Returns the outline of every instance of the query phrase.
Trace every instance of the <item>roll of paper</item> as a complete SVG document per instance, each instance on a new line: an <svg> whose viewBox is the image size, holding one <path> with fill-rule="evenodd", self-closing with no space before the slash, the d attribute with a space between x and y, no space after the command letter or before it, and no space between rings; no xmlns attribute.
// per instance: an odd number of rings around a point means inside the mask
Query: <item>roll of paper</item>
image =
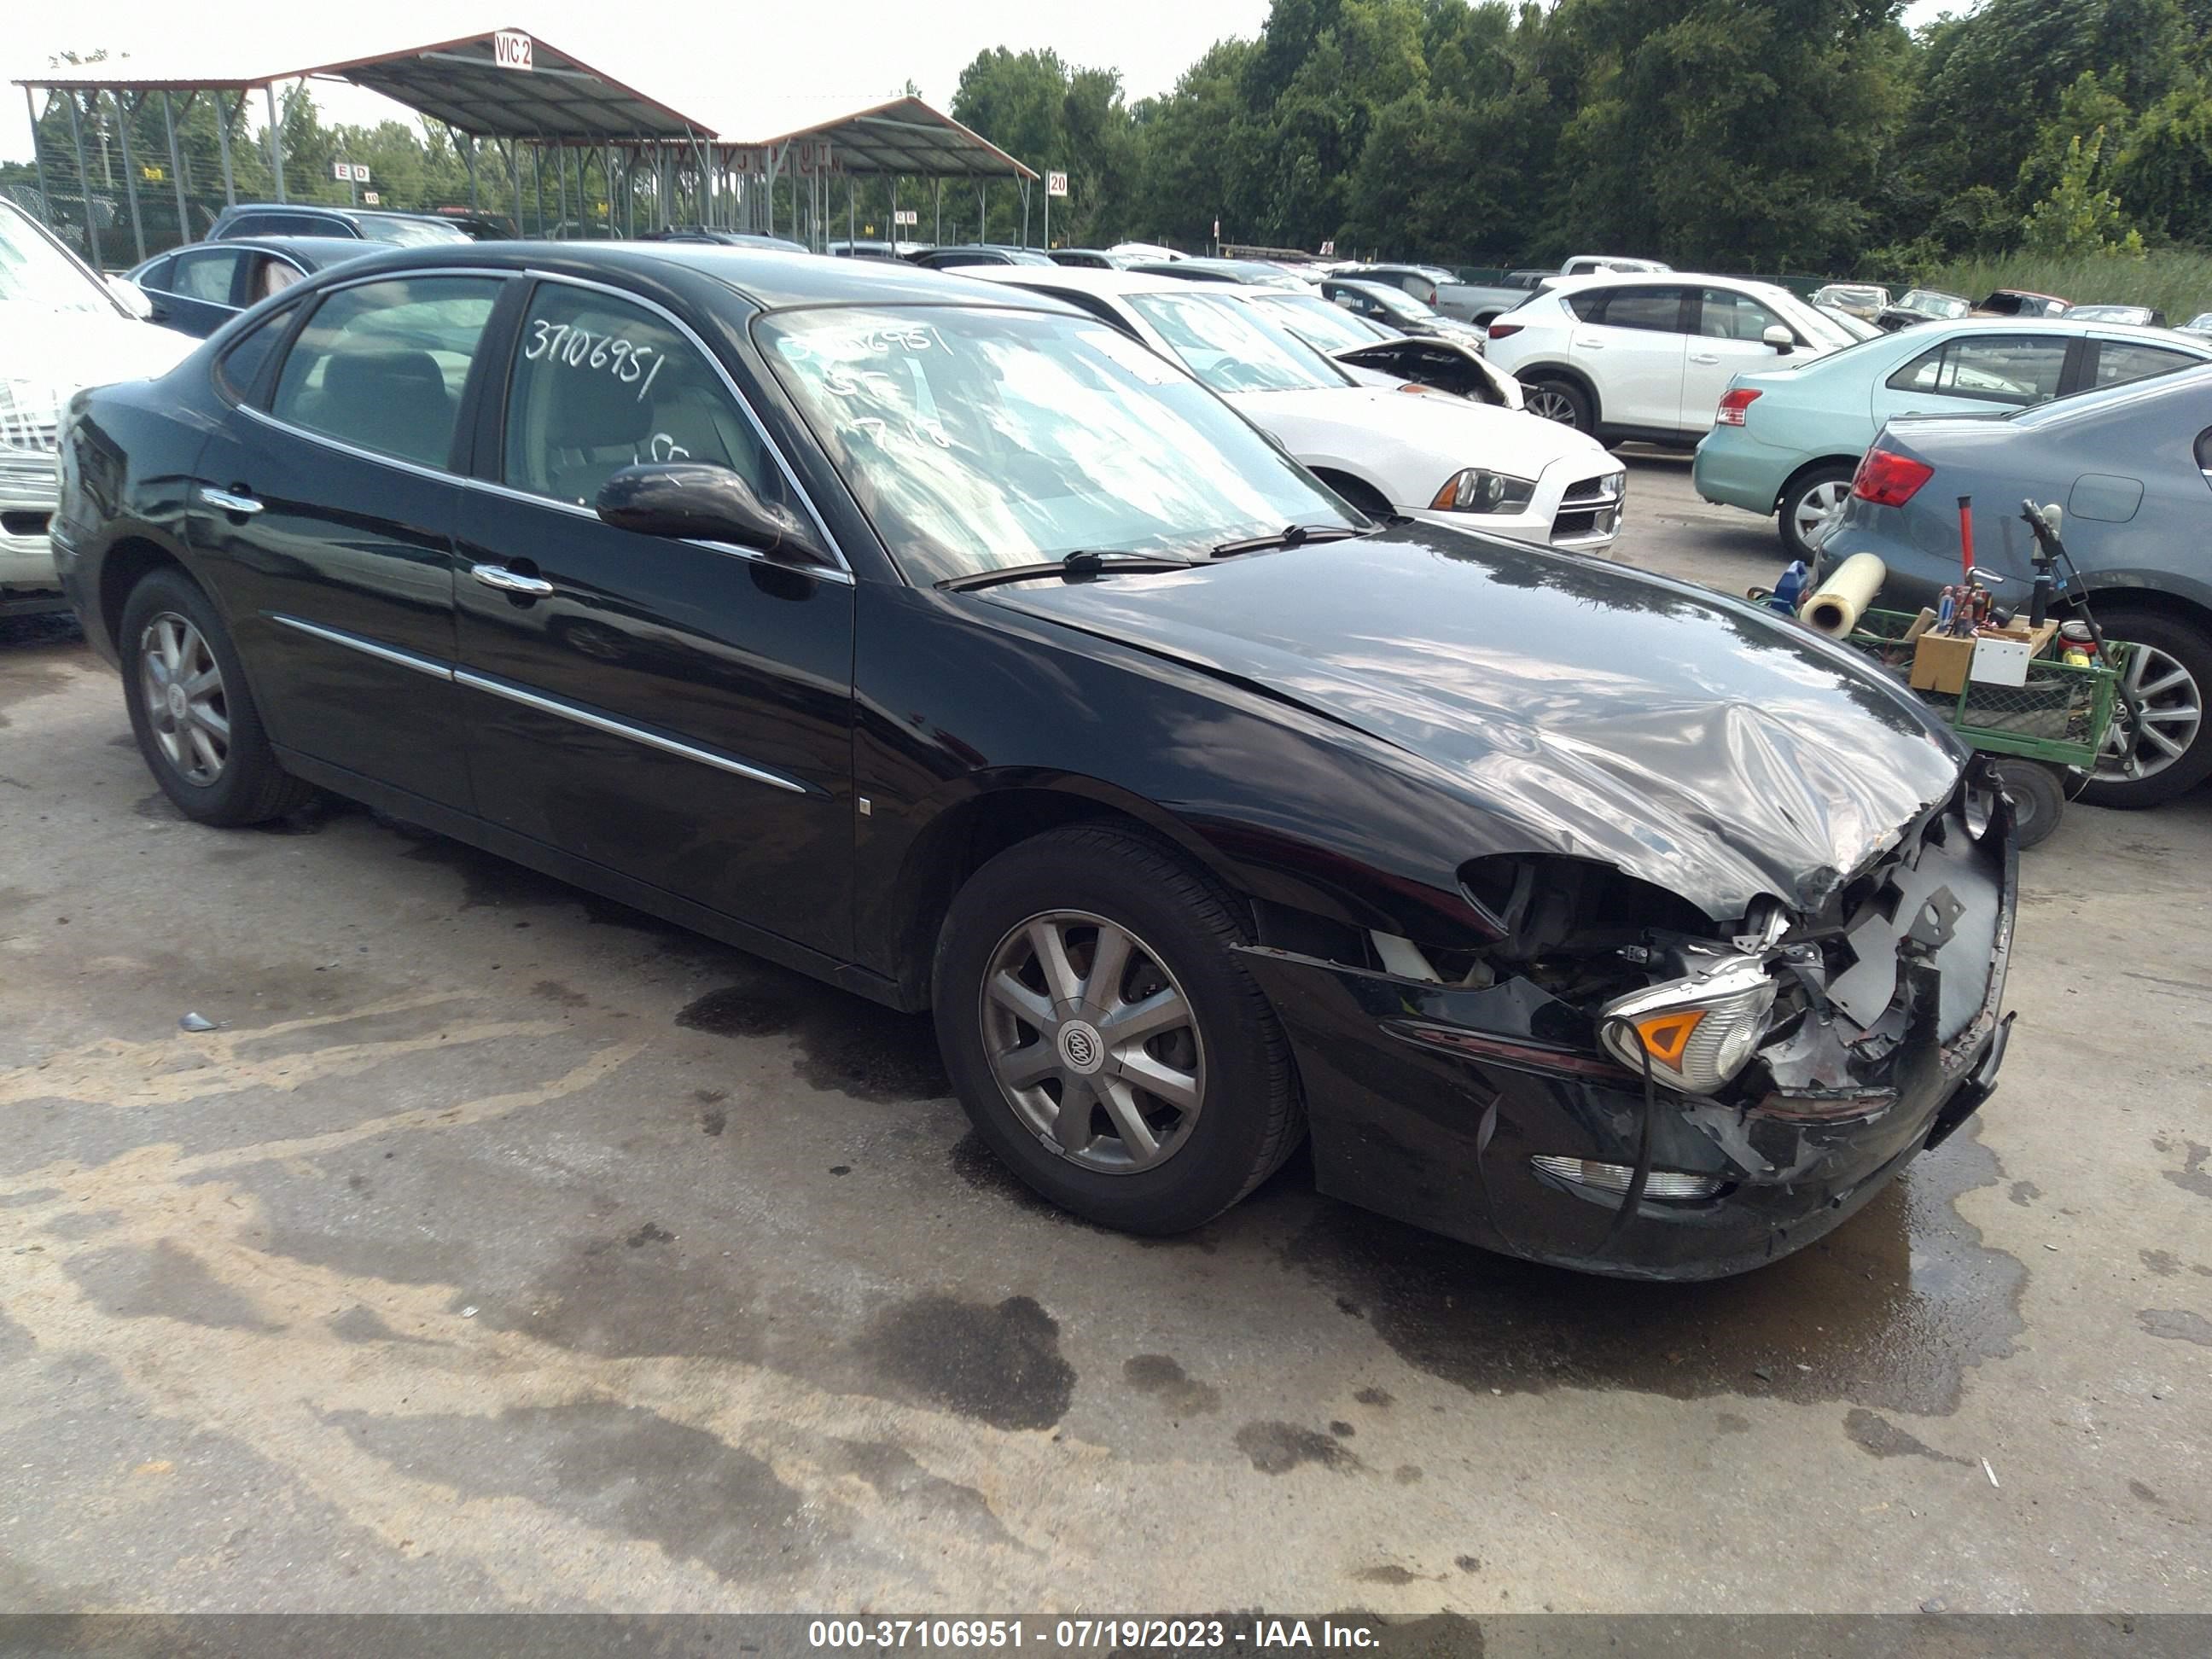
<svg viewBox="0 0 2212 1659"><path fill-rule="evenodd" d="M1808 626L1832 637L1842 638L1853 629L1886 580L1886 566L1877 556L1861 552L1846 560L1801 607L1800 618Z"/></svg>

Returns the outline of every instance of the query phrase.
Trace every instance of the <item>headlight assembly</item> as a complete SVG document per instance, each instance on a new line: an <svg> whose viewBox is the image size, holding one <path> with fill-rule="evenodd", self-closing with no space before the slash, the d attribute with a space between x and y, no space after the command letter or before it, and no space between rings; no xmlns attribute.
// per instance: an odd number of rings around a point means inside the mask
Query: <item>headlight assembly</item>
<svg viewBox="0 0 2212 1659"><path fill-rule="evenodd" d="M1741 1070L1759 1045L1777 993L1777 981L1758 959L1741 956L1725 958L1705 972L1661 983L1613 1000L1600 1012L1600 1036L1608 1051L1640 1077L1648 1059L1653 1081L1681 1092L1700 1096L1713 1093Z"/></svg>
<svg viewBox="0 0 2212 1659"><path fill-rule="evenodd" d="M1441 488L1431 502L1431 509L1482 514L1511 514L1527 509L1533 497L1534 482L1480 468L1468 468L1456 474Z"/></svg>

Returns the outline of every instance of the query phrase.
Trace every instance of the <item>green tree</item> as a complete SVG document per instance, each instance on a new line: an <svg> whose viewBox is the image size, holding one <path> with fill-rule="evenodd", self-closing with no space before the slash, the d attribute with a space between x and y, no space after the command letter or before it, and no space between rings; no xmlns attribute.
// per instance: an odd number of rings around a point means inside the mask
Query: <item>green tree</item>
<svg viewBox="0 0 2212 1659"><path fill-rule="evenodd" d="M2118 197L2098 184L2109 142L2100 126L2085 139L2079 136L2069 140L2059 176L2050 194L2034 205L2024 223L2023 246L2031 252L2049 256L2120 255L2139 256L2144 252L2140 234L2128 223Z"/></svg>

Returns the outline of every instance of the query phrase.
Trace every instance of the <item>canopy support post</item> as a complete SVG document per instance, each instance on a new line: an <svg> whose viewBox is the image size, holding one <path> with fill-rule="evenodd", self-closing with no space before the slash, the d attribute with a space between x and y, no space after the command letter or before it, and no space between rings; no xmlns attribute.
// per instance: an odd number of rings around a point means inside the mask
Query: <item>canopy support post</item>
<svg viewBox="0 0 2212 1659"><path fill-rule="evenodd" d="M465 146L464 151L468 179L469 204L472 214L479 210L479 201L477 157L477 143L473 134L464 134Z"/></svg>
<svg viewBox="0 0 2212 1659"><path fill-rule="evenodd" d="M227 207L236 205L234 178L231 155L230 131L234 120L241 119L248 94L241 90L234 106L224 94L218 94L217 137Z"/></svg>
<svg viewBox="0 0 2212 1659"><path fill-rule="evenodd" d="M933 181L934 210L933 239L939 246L943 245L942 190L943 179L940 174Z"/></svg>
<svg viewBox="0 0 2212 1659"><path fill-rule="evenodd" d="M265 83L264 88L269 123L269 146L275 195L279 204L288 202L283 161L283 146L273 82Z"/></svg>
<svg viewBox="0 0 2212 1659"><path fill-rule="evenodd" d="M170 93L166 89L161 94L169 166L177 208L179 246L193 240L190 228L183 173L178 146L173 103Z"/></svg>
<svg viewBox="0 0 2212 1659"><path fill-rule="evenodd" d="M145 245L137 184L137 172L131 137L132 108L119 90L110 93L117 111L118 135L125 179L125 191L131 221L137 263L143 263L146 258Z"/></svg>
<svg viewBox="0 0 2212 1659"><path fill-rule="evenodd" d="M104 263L97 225L91 202L88 167L82 137L81 112L76 92L72 90L67 95L70 129L77 169L81 198L91 264L95 270L100 270Z"/></svg>
<svg viewBox="0 0 2212 1659"><path fill-rule="evenodd" d="M54 217L54 210L39 140L39 126L40 116L33 88L26 84L24 92L33 143L33 154L41 204L40 216L43 222L52 226Z"/></svg>

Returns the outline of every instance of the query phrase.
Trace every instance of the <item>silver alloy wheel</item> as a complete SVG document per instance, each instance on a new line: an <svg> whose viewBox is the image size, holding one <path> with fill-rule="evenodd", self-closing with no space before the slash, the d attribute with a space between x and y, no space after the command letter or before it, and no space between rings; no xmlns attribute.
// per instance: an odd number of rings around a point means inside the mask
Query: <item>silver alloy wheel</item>
<svg viewBox="0 0 2212 1659"><path fill-rule="evenodd" d="M2118 707L2094 775L2109 781L2137 781L2154 776L2181 758L2198 738L2203 720L2203 692L2183 664L2160 650L2136 643L2124 679L2144 712L2140 731L2130 732L2125 707Z"/></svg>
<svg viewBox="0 0 2212 1659"><path fill-rule="evenodd" d="M221 776L228 757L231 729L222 673L204 638L190 619L166 611L151 619L142 634L139 647L139 676L143 703L151 731L167 759L186 781L200 787L211 785Z"/></svg>
<svg viewBox="0 0 2212 1659"><path fill-rule="evenodd" d="M1523 412L1572 427L1577 424L1575 408L1571 401L1554 386L1540 384L1525 390Z"/></svg>
<svg viewBox="0 0 2212 1659"><path fill-rule="evenodd" d="M1822 528L1840 516L1850 497L1851 484L1849 479L1826 479L1801 492L1790 508L1792 526L1799 544L1810 546Z"/></svg>
<svg viewBox="0 0 2212 1659"><path fill-rule="evenodd" d="M1084 1169L1117 1176L1156 1167L1185 1146L1203 1104L1206 1082L1204 1044L1190 1001L1163 960L1133 933L1101 916L1073 910L1035 915L1010 930L994 950L981 992L979 1013L988 1059L1003 1094L1023 1123L1052 1151Z"/></svg>

